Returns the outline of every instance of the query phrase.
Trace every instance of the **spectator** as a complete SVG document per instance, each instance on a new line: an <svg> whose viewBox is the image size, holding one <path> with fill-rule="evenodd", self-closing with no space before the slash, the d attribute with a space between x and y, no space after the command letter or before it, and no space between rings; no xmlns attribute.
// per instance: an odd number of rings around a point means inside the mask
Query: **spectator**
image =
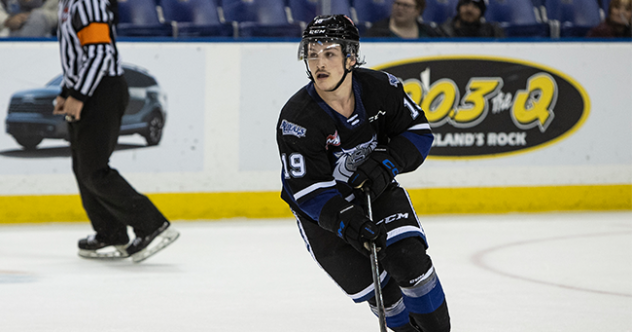
<svg viewBox="0 0 632 332"><path fill-rule="evenodd" d="M414 39L426 37L438 37L443 36L441 32L436 25L432 26L421 22L421 17L426 5L425 0L395 0L393 3L390 17L384 19L375 23L367 32L366 37L397 37L407 39Z"/></svg>
<svg viewBox="0 0 632 332"><path fill-rule="evenodd" d="M450 37L493 37L495 38L504 37L504 32L501 27L496 24L492 24L484 21L484 16L486 8L486 0L460 0L457 5L457 15L452 19L448 20L441 25L444 34Z"/></svg>
<svg viewBox="0 0 632 332"><path fill-rule="evenodd" d="M58 20L57 10L58 6L58 0L0 0L0 37L49 37L57 26Z"/></svg>
<svg viewBox="0 0 632 332"><path fill-rule="evenodd" d="M606 37L610 38L615 37L624 37L631 38L632 36L631 32L632 14L632 0L612 0L609 5L609 8L607 16L604 22L593 28L588 32L587 37Z"/></svg>

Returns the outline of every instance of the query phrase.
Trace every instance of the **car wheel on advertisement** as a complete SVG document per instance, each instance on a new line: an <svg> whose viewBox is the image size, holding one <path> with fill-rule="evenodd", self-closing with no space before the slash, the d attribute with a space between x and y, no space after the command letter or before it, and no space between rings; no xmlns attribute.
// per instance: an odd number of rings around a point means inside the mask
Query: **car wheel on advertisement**
<svg viewBox="0 0 632 332"><path fill-rule="evenodd" d="M158 145L161 139L164 125L164 121L162 116L158 112L154 112L149 116L149 120L147 122L147 130L143 135L146 140L148 146L153 146Z"/></svg>
<svg viewBox="0 0 632 332"><path fill-rule="evenodd" d="M38 144L42 142L43 138L42 137L34 136L14 136L14 138L17 142L19 144L26 150L34 150L36 149Z"/></svg>

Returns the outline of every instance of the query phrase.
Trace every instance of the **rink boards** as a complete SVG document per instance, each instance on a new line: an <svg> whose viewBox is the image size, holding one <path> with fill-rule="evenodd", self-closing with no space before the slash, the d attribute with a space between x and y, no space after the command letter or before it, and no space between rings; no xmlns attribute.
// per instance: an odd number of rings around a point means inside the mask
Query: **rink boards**
<svg viewBox="0 0 632 332"><path fill-rule="evenodd" d="M407 93L425 109L436 136L433 154L416 173L398 176L420 214L529 212L587 210L632 210L632 62L632 42L442 42L364 42L360 48L367 67L389 71L404 83ZM160 145L147 148L141 136L122 136L110 162L140 191L147 194L170 219L212 219L238 217L269 218L292 216L279 197L281 165L276 150L275 127L279 111L287 99L307 82L304 64L296 60L297 42L143 42L120 42L119 47L125 63L138 67L154 76L165 98L166 124ZM45 139L36 151L25 151L6 133L0 135L0 222L86 221L71 170L66 141ZM0 115L4 120L11 98L16 92L39 89L61 72L56 42L0 42L0 53L5 60L0 65ZM136 88L137 97L148 93Z"/></svg>

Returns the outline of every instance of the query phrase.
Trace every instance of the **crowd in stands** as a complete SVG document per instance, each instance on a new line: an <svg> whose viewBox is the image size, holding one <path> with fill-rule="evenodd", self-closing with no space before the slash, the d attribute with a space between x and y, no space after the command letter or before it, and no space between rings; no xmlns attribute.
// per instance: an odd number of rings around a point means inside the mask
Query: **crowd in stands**
<svg viewBox="0 0 632 332"><path fill-rule="evenodd" d="M52 35L57 26L58 20L58 0L0 0L0 37L47 37Z"/></svg>
<svg viewBox="0 0 632 332"><path fill-rule="evenodd" d="M331 0L327 1L319 0L109 0L118 8L117 29L119 36L140 37L230 37L237 38L260 37L299 37L306 23L317 15L324 13L340 13L349 16L357 25L363 37L412 39L442 37L485 37L489 38L520 37L560 38L571 37L631 38L632 0ZM60 0L0 0L0 37L47 37L56 34L58 4Z"/></svg>

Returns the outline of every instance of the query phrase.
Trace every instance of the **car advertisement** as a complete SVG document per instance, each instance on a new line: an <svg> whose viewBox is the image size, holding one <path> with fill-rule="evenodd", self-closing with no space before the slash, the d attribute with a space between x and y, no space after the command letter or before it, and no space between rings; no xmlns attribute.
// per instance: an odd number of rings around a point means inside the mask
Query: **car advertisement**
<svg viewBox="0 0 632 332"><path fill-rule="evenodd" d="M203 122L204 114L205 59L203 51L181 52L179 48L128 44L118 45L123 60L122 64L130 95L129 103L122 119L118 144L111 160L112 166L124 172L180 172L199 171L203 168L204 136ZM55 99L61 90L62 75L57 43L23 43L21 47L14 47L0 66L0 70L3 74L0 80L0 112L3 127L0 136L0 174L8 175L23 174L72 174L67 123L62 115L52 115ZM185 60L189 66L181 67L169 65Z"/></svg>
<svg viewBox="0 0 632 332"><path fill-rule="evenodd" d="M517 59L484 56L444 56L402 60L374 67L394 75L402 81L406 92L423 109L435 135L431 157L498 157L512 153L523 152L550 144L567 136L580 127L589 115L590 101L583 87L570 76L555 69Z"/></svg>
<svg viewBox="0 0 632 332"><path fill-rule="evenodd" d="M11 97L5 121L5 130L26 150L36 150L38 145L46 138L68 140L68 127L63 115L52 115L56 97L61 93L62 75L58 75L42 88L24 90L15 92ZM124 76L129 88L130 99L121 122L120 136L138 134L145 139L147 146L158 145L162 137L162 133L167 116L167 96L153 76L145 70L135 66L123 64Z"/></svg>

